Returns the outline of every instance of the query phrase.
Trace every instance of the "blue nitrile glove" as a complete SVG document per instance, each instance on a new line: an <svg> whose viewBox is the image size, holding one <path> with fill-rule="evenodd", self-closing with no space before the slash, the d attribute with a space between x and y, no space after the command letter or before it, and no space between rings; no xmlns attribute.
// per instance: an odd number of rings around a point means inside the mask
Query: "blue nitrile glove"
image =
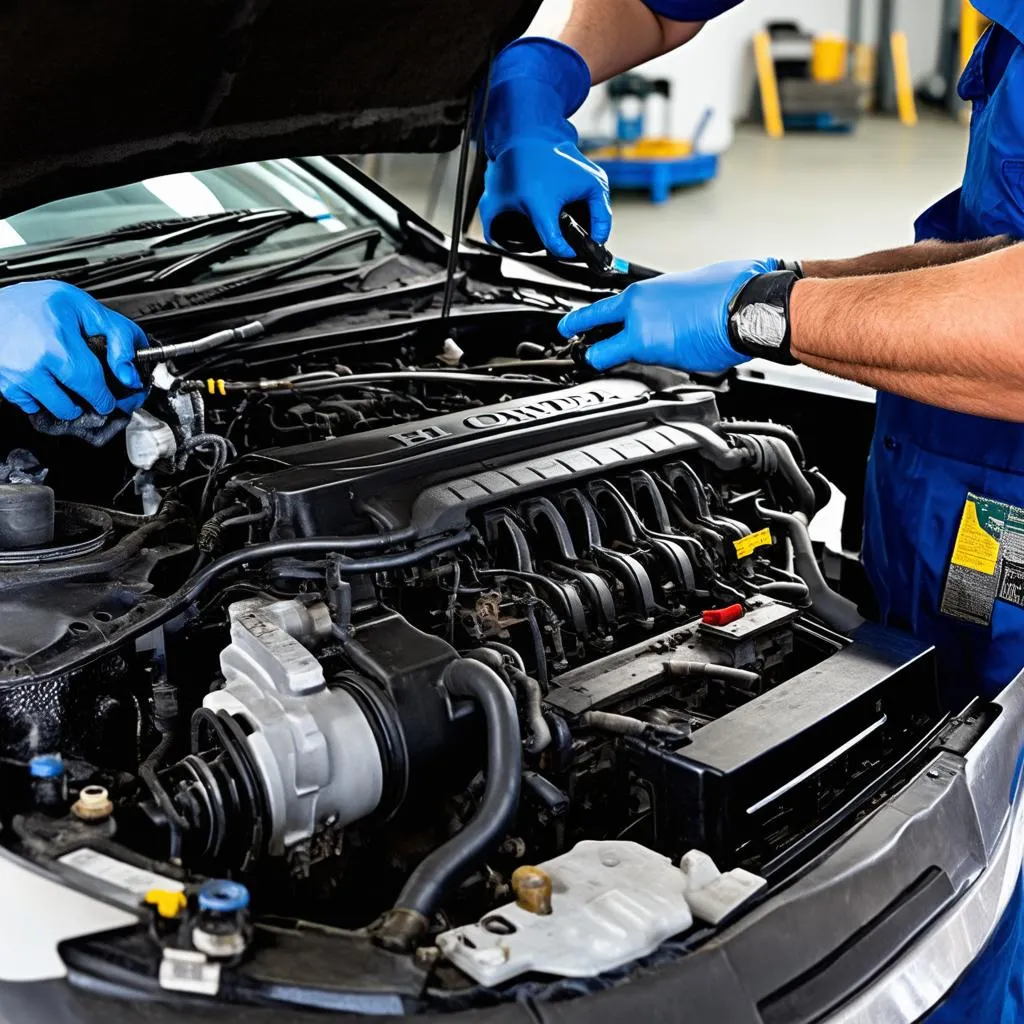
<svg viewBox="0 0 1024 1024"><path fill-rule="evenodd" d="M627 362L666 366L692 372L719 373L750 358L735 350L730 343L727 320L729 303L747 281L757 275L780 269L777 259L753 261L726 261L686 273L668 274L630 285L621 293L569 313L560 322L557 329L567 338L610 324L623 323L623 329L610 338L593 344L586 352L587 361L595 370L604 371Z"/></svg>
<svg viewBox="0 0 1024 1024"><path fill-rule="evenodd" d="M497 56L492 67L484 136L488 164L479 211L486 239L493 244L492 225L496 216L510 210L527 215L548 252L560 258L573 259L575 254L558 229L558 215L570 203L586 203L590 213L590 233L599 244L607 241L612 226L607 175L579 151L577 132L567 119L580 107L590 88L590 73L584 60L575 50L555 40L533 37L514 41Z"/></svg>
<svg viewBox="0 0 1024 1024"><path fill-rule="evenodd" d="M79 288L56 280L16 284L0 290L0 395L30 414L39 412L42 406L58 420L75 420L84 410L66 392L73 393L99 414L106 415L117 409L129 413L145 399L143 384L132 362L136 349L148 345L144 332L133 321L106 307ZM101 335L106 338L107 363L117 380L137 393L117 401L107 385L99 358L89 348L85 338Z"/></svg>

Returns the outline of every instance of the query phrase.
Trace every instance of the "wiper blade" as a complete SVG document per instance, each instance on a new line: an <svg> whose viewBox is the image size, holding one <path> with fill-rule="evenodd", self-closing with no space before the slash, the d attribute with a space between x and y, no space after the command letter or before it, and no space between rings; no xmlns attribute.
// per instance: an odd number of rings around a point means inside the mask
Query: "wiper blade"
<svg viewBox="0 0 1024 1024"><path fill-rule="evenodd" d="M134 260L126 258L116 265L109 263L86 270L74 278L74 283L88 289L98 296L116 292L126 284L136 280L144 287L167 287L189 283L217 263L246 252L277 232L300 224L316 222L314 218L298 211L280 210L272 217L260 217L260 223L223 241L177 260L139 278L139 274L165 262L166 257L151 250L138 255Z"/></svg>
<svg viewBox="0 0 1024 1024"><path fill-rule="evenodd" d="M247 210L223 212L197 216L145 221L126 225L110 231L19 251L17 255L0 261L0 277L32 273L34 264L45 263L38 271L89 267L89 262L81 257L59 263L50 263L57 257L109 244L166 235L153 244L152 248L175 245L203 235L234 229L239 222L251 217L279 216L290 211L278 208L264 210Z"/></svg>
<svg viewBox="0 0 1024 1024"><path fill-rule="evenodd" d="M212 286L190 296L192 303L214 301L257 290L293 272L316 263L338 252L365 244L364 260L368 262L373 260L377 247L383 236L381 230L376 227L353 228L336 236L333 240L306 253L221 285ZM353 277L352 268L345 268L346 279Z"/></svg>

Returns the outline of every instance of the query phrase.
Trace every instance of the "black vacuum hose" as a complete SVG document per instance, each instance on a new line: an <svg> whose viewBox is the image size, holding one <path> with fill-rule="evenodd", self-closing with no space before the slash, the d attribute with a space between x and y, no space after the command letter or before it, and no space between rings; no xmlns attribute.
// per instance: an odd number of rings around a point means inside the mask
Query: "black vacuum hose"
<svg viewBox="0 0 1024 1024"><path fill-rule="evenodd" d="M787 531L793 551L795 571L807 586L811 603L811 610L828 625L840 632L849 633L859 627L864 621L855 604L829 587L818 564L806 524L796 515L768 508L759 498L754 504L761 517L780 526Z"/></svg>
<svg viewBox="0 0 1024 1024"><path fill-rule="evenodd" d="M404 539L405 530L368 538L318 537L273 541L249 546L230 553L219 558L191 579L168 600L174 610L182 610L192 603L210 583L230 570L244 564L265 561L279 557L311 557L365 550L371 544L378 548L399 542L396 538ZM339 565L339 571L343 576L392 570L411 566L468 541L473 535L468 531L462 531L408 551L381 555L376 558L355 559Z"/></svg>
<svg viewBox="0 0 1024 1024"><path fill-rule="evenodd" d="M430 919L448 893L471 872L512 826L518 808L522 768L521 741L516 704L507 686L494 671L482 662L470 659L460 659L450 663L444 671L443 684L452 696L470 698L480 706L486 722L488 746L485 790L476 813L464 828L420 863L405 884L393 908L380 924L375 937L379 945L396 952L405 952L413 948L429 927Z"/></svg>

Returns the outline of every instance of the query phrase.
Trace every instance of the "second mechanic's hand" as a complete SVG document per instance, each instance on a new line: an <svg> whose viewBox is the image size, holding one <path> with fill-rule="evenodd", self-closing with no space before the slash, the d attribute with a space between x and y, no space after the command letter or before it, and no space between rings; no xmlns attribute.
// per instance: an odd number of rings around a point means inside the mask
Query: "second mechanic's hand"
<svg viewBox="0 0 1024 1024"><path fill-rule="evenodd" d="M584 204L589 211L591 236L599 243L606 243L612 227L607 175L579 151L577 133L568 120L585 98L590 86L590 74L582 57L569 47L550 39L528 38L515 41L498 55L493 65L485 126L485 145L488 161L479 211L487 241L500 244L492 229L497 217L509 213L523 214L530 220L544 247L554 256L573 260L575 253L562 235L558 223L559 212L568 205Z"/></svg>
<svg viewBox="0 0 1024 1024"><path fill-rule="evenodd" d="M612 337L594 344L586 353L587 361L595 370L604 371L628 362L665 366L691 372L718 373L749 359L730 345L727 319L729 303L744 284L756 275L779 269L777 260L732 261L715 264L691 272L670 274L633 284L619 294L571 312L560 321L557 329L567 338L620 322L623 328Z"/></svg>
<svg viewBox="0 0 1024 1024"><path fill-rule="evenodd" d="M72 396L76 396L98 413L106 416L117 408L130 413L145 397L144 386L133 363L136 349L147 346L146 334L130 319L106 307L82 290L57 280L17 284L0 289L0 394L30 415L44 408L59 420L75 420L84 410ZM105 381L104 369L85 339L102 335L106 340L106 360L116 380L137 393L117 401Z"/></svg>

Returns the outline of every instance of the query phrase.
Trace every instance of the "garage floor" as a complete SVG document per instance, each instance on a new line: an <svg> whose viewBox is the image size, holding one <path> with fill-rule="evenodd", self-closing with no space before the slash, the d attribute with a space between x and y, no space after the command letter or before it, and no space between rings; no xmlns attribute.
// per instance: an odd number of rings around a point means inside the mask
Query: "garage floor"
<svg viewBox="0 0 1024 1024"><path fill-rule="evenodd" d="M732 148L723 155L719 177L708 185L677 191L667 203L656 207L640 194L615 195L615 226L611 247L616 253L663 269L682 269L721 259L769 256L800 258L850 255L911 241L913 220L924 207L958 185L966 146L966 129L937 116L923 120L915 129L905 129L892 119L866 119L853 135L793 134L775 142L753 127L741 125ZM387 157L378 172L387 185L423 212L433 160L420 157ZM442 201L439 216L447 223L450 206Z"/></svg>

